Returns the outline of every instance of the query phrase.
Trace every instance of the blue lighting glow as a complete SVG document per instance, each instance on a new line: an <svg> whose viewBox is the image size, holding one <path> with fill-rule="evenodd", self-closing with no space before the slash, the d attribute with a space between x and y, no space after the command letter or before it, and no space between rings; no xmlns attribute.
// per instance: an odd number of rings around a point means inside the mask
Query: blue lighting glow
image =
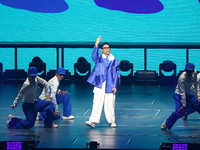
<svg viewBox="0 0 200 150"><path fill-rule="evenodd" d="M172 150L188 150L188 144L172 144Z"/></svg>
<svg viewBox="0 0 200 150"><path fill-rule="evenodd" d="M22 150L22 142L7 142L7 150Z"/></svg>

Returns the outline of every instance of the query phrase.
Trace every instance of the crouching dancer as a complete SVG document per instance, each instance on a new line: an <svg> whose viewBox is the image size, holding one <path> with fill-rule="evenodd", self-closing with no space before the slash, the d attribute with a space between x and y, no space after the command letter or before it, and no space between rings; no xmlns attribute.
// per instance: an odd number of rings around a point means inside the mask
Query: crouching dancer
<svg viewBox="0 0 200 150"><path fill-rule="evenodd" d="M193 63L187 63L185 66L185 70L180 76L178 80L178 83L176 87L174 95L175 105L176 109L175 110L167 119L161 126L161 128L162 130L171 129L178 119L195 111L197 111L200 115L200 103L198 99L200 99L199 81L200 77L195 70L195 67Z"/></svg>
<svg viewBox="0 0 200 150"><path fill-rule="evenodd" d="M47 113L47 117L44 121L44 127L52 128L56 128L59 126L53 123L53 121L54 110L53 109L53 104L50 100L50 87L48 83L43 79L38 76L36 67L30 67L28 70L28 76L22 86L12 105L9 106L13 109L14 109L18 106L17 105L22 97L23 97L23 101L22 108L26 118L26 120L20 119L10 114L8 117L7 123L7 127L13 129L29 129L33 127L34 126L38 111L39 112L45 112ZM36 92L38 84L38 83L43 85L47 94L46 101L38 99L36 99Z"/></svg>

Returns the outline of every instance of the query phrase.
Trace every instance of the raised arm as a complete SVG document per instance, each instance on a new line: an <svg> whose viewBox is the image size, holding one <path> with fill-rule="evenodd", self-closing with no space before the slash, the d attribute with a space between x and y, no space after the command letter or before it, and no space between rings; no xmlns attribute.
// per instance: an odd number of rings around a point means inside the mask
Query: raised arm
<svg viewBox="0 0 200 150"><path fill-rule="evenodd" d="M98 52L99 48L99 44L102 39L101 35L100 37L99 35L98 38L96 40L92 53L92 57L91 57L94 62L96 63L97 59L98 61L99 53Z"/></svg>
<svg viewBox="0 0 200 150"><path fill-rule="evenodd" d="M101 35L100 34L96 40L95 45L97 48L99 44L102 39Z"/></svg>

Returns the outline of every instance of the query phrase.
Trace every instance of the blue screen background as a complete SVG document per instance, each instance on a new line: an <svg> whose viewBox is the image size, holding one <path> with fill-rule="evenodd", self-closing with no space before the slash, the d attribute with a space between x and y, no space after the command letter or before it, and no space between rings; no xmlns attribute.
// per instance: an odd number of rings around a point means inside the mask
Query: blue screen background
<svg viewBox="0 0 200 150"><path fill-rule="evenodd" d="M178 0L174 1L164 0L88 0L81 1L77 0L28 0L0 0L0 27L1 31L0 38L0 42L95 42L98 35L102 35L104 42L114 42L121 43L125 42L136 43L185 43L199 43L200 39L200 4L199 0ZM177 65L177 70L183 70L186 61L184 49L152 49L148 51L148 57L147 69L158 71L158 67L161 62L165 60L173 60ZM34 56L40 56L43 61L47 63L47 70L56 68L56 50L49 48L18 48L18 69L27 69L28 65ZM120 60L128 59L134 64L134 71L144 69L144 60L143 49L112 49L112 53ZM77 61L78 57L85 57L93 65L91 58L91 53L92 49L81 48L77 49L71 49L65 48L65 68L69 70L73 75L73 64ZM14 50L11 48L0 48L0 62L4 64L4 69L14 69ZM200 63L198 59L199 54L199 50L190 50L189 61L195 63L198 71Z"/></svg>

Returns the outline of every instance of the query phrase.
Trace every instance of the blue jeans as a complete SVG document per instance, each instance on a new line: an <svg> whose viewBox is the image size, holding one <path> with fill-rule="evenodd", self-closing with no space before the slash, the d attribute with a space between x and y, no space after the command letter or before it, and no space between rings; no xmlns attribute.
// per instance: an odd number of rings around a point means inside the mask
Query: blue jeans
<svg viewBox="0 0 200 150"><path fill-rule="evenodd" d="M181 99L181 95L175 94L174 93L175 105L176 105L175 112L174 112L167 118L166 123L168 129L171 129L174 124L175 124L177 120L185 115L187 115L193 113L194 111L198 111L196 112L200 113L200 102L198 102L198 98L195 96L191 94L190 96L186 96L186 111L182 112L179 112L179 110L182 106Z"/></svg>
<svg viewBox="0 0 200 150"><path fill-rule="evenodd" d="M13 129L29 129L33 127L34 126L38 111L39 112L44 112L49 115L47 115L45 121L44 119L44 124L49 126L52 125L53 121L53 112L54 114L53 107L53 103L50 101L39 100L41 99L38 100L34 102L36 103L25 103L25 101L22 105L22 108L24 113L26 117L26 120L23 120L16 117L12 118L11 122L9 123L9 127Z"/></svg>
<svg viewBox="0 0 200 150"><path fill-rule="evenodd" d="M67 93L63 95L59 94L56 95L56 100L58 105L62 103L63 103L63 116L68 117L71 115L72 115L72 106L71 101L70 94L68 91ZM40 120L44 120L46 117L46 112L44 112L40 113L40 117L39 115ZM53 119L55 120L60 118L60 115L56 115L56 116L54 115ZM54 110L55 112L55 109Z"/></svg>

